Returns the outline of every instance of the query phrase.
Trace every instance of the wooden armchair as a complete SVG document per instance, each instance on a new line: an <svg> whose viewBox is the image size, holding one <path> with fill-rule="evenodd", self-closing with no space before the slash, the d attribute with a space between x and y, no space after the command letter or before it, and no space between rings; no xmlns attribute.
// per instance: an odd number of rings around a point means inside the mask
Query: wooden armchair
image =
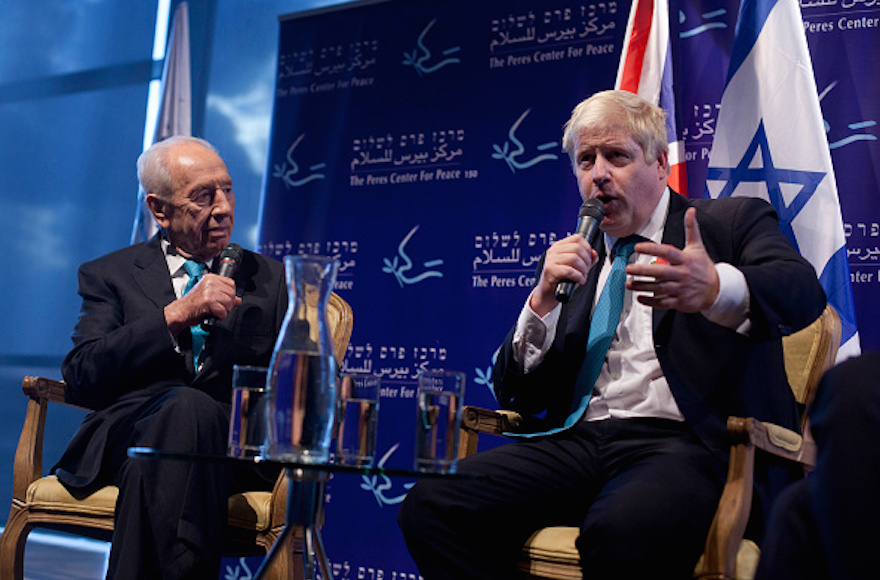
<svg viewBox="0 0 880 580"><path fill-rule="evenodd" d="M807 471L815 466L815 445L809 435L809 427L804 412L802 425L804 436L775 425L764 423L753 418L729 417L728 426L732 446L727 480L702 555L693 575L703 580L750 580L754 577L760 552L755 543L743 538L752 502L753 472L756 449L802 464ZM818 319L804 330L783 339L786 371L796 399L806 408L812 401L822 374L834 364L840 340L841 330L839 317L830 304ZM580 531L574 527L549 527L536 531L523 546L518 567L531 577L567 580L580 580L584 579L575 542ZM505 432L516 432L521 423L521 416L509 411L495 411L465 406L462 418L460 457L476 453L479 433L500 435Z"/></svg>
<svg viewBox="0 0 880 580"><path fill-rule="evenodd" d="M25 420L14 459L13 500L8 520L0 541L0 580L22 580L27 535L35 527L52 529L103 540L111 539L114 524L114 512L118 489L114 486L105 487L84 498L74 498L54 475L42 476L42 446L49 403L65 403L65 383L40 377L24 377L23 391L29 398ZM232 556L265 554L274 543L284 527L288 480L282 472L271 491L258 491L235 494L228 499L228 542L223 554ZM332 293L328 305L328 319L334 339L336 359L342 362L347 350L353 326L352 310L347 302ZM289 545L278 553L270 572L272 579L303 578L302 561L303 539L301 530L288 535Z"/></svg>

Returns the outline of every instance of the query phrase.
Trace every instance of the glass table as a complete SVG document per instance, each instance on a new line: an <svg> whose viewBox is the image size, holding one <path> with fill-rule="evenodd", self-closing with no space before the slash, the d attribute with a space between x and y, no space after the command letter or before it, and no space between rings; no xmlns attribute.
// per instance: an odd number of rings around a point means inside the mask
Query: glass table
<svg viewBox="0 0 880 580"><path fill-rule="evenodd" d="M259 457L245 458L235 458L224 455L209 455L166 451L144 447L132 447L128 449L128 456L134 458L222 463L231 465L246 462L255 464L276 465L284 469L289 480L285 513L285 527L272 546L254 576L254 580L260 580L268 570L276 555L293 529L298 526L302 528L304 541L303 560L305 576L308 580L316 580L318 567L323 578L329 580L333 578L320 530L320 524L323 520L323 509L326 483L331 474L346 473L395 477L438 478L478 478L479 476L460 474L453 472L430 472L411 469L354 466L331 463L321 464L277 461Z"/></svg>

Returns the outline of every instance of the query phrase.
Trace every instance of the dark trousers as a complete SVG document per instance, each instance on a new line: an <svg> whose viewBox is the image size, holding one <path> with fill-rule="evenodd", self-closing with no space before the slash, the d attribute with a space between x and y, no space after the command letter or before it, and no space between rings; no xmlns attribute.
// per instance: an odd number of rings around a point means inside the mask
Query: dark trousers
<svg viewBox="0 0 880 580"><path fill-rule="evenodd" d="M221 552L227 516L227 501L230 493L244 489L272 489L271 473L263 477L248 466L233 469L229 465L205 462L134 458L127 458L124 450L133 445L172 451L224 455L227 442L229 405L218 402L203 392L189 387L178 387L164 390L139 401L127 401L130 413L125 423L130 429L120 429L108 442L105 468L110 470L120 491L115 514L116 518L107 577L113 579L215 579L219 577Z"/></svg>
<svg viewBox="0 0 880 580"><path fill-rule="evenodd" d="M425 580L511 579L519 576L514 563L526 538L539 528L554 525L578 526L582 531L577 544L583 566L591 578L643 578L684 580L691 577L702 549L723 486L725 465L701 444L684 423L652 419L615 419L582 423L564 433L539 440L518 441L478 454L459 463L459 472L487 476L483 479L421 480L408 494L399 512L399 522L411 554Z"/></svg>
<svg viewBox="0 0 880 580"><path fill-rule="evenodd" d="M793 485L780 496L769 520L757 576L757 580L816 580L823 579L847 580L877 577L876 555L880 541L880 502L877 497L880 479L880 353L867 353L833 367L823 378L810 412L812 432L818 448L817 466L812 476Z"/></svg>

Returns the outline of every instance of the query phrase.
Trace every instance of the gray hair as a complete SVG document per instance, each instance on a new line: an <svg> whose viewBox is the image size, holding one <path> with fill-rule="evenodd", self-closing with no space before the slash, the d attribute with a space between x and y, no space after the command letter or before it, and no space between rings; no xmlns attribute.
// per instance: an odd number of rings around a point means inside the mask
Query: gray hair
<svg viewBox="0 0 880 580"><path fill-rule="evenodd" d="M173 195L171 177L168 167L168 152L174 147L183 143L190 143L200 145L217 154L216 148L206 140L195 137L178 135L169 137L152 145L139 156L137 162L137 174L139 183L146 194L154 194L164 200L170 200Z"/></svg>
<svg viewBox="0 0 880 580"><path fill-rule="evenodd" d="M623 129L638 143L648 160L659 159L661 155L668 152L668 141L666 129L666 113L659 107L652 104L633 93L621 90L609 90L596 93L576 106L564 128L563 143L563 150L569 154L572 164L576 169L577 137L584 130L606 131L612 128Z"/></svg>

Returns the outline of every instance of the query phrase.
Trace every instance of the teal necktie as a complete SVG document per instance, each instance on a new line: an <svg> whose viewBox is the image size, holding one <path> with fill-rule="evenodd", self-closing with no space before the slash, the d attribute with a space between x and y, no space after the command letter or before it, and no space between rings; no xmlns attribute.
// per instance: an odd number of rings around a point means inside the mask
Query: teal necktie
<svg viewBox="0 0 880 580"><path fill-rule="evenodd" d="M595 382L603 365L606 354L616 332L624 299L626 274L625 268L634 250L634 245L646 239L640 236L635 235L617 240L612 253L612 265L591 319L585 358L579 371L574 387L574 394L571 411L561 426L547 430L525 434L519 433L506 433L504 434L528 439L550 435L564 431L573 426L582 419L590 399Z"/></svg>
<svg viewBox="0 0 880 580"><path fill-rule="evenodd" d="M579 420L586 408L592 393L593 387L602 367L609 347L616 332L624 300L626 275L625 268L634 250L634 245L645 239L640 236L630 236L617 241L614 247L612 266L599 299L592 315L585 359L579 371L576 383L575 401L577 410L569 417L569 421Z"/></svg>
<svg viewBox="0 0 880 580"><path fill-rule="evenodd" d="M199 323L190 327L192 338L192 349L195 369L198 370L200 355L205 344L208 332L202 328ZM187 260L182 266L190 277L185 287L183 294L187 294L199 281L202 277L206 266L193 260Z"/></svg>

